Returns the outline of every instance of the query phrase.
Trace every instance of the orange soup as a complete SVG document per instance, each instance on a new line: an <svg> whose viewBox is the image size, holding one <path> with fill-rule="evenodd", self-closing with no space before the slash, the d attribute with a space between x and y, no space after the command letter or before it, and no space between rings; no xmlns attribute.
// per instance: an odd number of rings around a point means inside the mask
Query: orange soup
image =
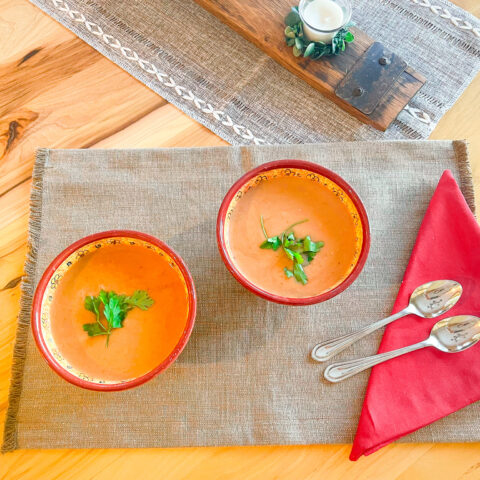
<svg viewBox="0 0 480 480"><path fill-rule="evenodd" d="M104 239L93 245L87 245L77 253L79 259L73 261L58 281L58 285L50 296L50 321L52 337L60 356L76 371L92 380L119 381L138 377L152 370L168 357L177 344L186 326L189 308L187 290L182 273L167 255L154 246L149 247L134 240L112 244L111 239ZM123 322L123 328L113 329L106 346L106 335L88 336L82 325L95 322L95 314L85 308L84 301L87 296L97 296L101 290L131 295L137 290L145 290L154 302L146 311L135 307L128 312ZM100 312L105 312L102 304Z"/></svg>
<svg viewBox="0 0 480 480"><path fill-rule="evenodd" d="M361 252L363 235L357 209L346 193L337 185L327 178L304 170L290 169L280 169L269 171L253 179L243 186L232 202L228 211L230 215L225 224L225 234L227 250L234 264L243 276L256 286L269 293L289 298L305 298L322 294L341 284L354 268ZM304 269L309 281L304 285L293 277L287 277L284 268L292 269L292 260L288 258L281 247L277 251L259 248L265 239L260 220L262 216L268 237L280 235L291 224L304 220L309 220L294 227L293 231L296 238L305 238L308 234L314 242L323 242L323 246Z"/></svg>

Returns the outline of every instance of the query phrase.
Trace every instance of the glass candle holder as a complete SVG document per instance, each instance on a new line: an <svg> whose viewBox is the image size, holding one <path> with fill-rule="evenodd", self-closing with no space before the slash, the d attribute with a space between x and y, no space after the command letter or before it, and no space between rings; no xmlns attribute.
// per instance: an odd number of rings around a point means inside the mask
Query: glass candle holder
<svg viewBox="0 0 480 480"><path fill-rule="evenodd" d="M340 29L350 22L352 13L352 9L349 0L301 0L299 6L299 14L303 23L303 31L308 40L315 42L331 43L332 39Z"/></svg>

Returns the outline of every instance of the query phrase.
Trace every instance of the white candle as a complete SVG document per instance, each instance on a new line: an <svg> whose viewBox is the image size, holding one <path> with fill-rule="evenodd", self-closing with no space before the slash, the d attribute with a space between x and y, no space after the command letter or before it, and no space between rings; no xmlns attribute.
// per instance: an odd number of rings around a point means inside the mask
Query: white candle
<svg viewBox="0 0 480 480"><path fill-rule="evenodd" d="M310 41L330 43L332 39L344 23L344 13L341 7L335 2L331 0L314 0L307 3L301 14L304 23L303 28L304 33Z"/></svg>

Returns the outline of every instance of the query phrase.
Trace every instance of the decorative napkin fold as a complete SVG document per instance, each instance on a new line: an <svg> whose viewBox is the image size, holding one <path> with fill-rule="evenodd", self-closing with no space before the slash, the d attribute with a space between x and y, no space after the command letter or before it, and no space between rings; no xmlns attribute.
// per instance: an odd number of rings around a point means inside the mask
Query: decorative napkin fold
<svg viewBox="0 0 480 480"><path fill-rule="evenodd" d="M374 367L370 377L356 435L350 457L351 461L356 460L362 455L368 455L403 436L415 431L480 399L480 344L460 353L450 354L441 352L433 348L427 348L410 353ZM451 172L447 169L442 176L423 220L393 311L398 312L408 304L409 297L416 287L426 282L441 279L454 279L463 285L463 295L455 307L438 319L424 319L411 315L387 326L378 353L389 351L412 344L427 338L432 327L439 319L460 314L480 315L480 227L468 206Z"/></svg>

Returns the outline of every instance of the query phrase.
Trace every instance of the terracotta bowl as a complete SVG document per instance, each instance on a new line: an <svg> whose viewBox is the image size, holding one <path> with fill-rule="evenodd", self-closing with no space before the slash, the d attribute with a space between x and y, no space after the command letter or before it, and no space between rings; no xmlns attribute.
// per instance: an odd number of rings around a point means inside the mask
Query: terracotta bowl
<svg viewBox="0 0 480 480"><path fill-rule="evenodd" d="M368 218L364 206L359 197L350 185L337 174L323 167L313 163L300 160L280 160L264 164L248 172L235 182L226 195L219 209L216 232L218 247L222 258L227 268L239 283L255 294L267 300L282 304L299 306L320 303L337 295L343 291L358 277L366 262L370 245L370 234ZM362 239L361 244L355 253L355 260L353 268L348 275L342 282L331 289L320 294L308 297L291 297L280 296L264 290L253 283L242 274L235 264L230 253L226 234L231 216L236 204L248 190L254 188L259 183L266 181L274 175L290 175L305 176L310 180L322 184L322 188L330 188L335 190L340 201L348 203L352 215L352 219L358 234Z"/></svg>
<svg viewBox="0 0 480 480"><path fill-rule="evenodd" d="M33 335L39 350L50 367L64 379L75 385L86 389L100 391L112 391L123 390L138 386L148 381L163 371L172 364L182 351L187 343L193 328L196 314L196 295L193 280L189 271L180 256L163 242L152 236L140 232L124 230L114 230L94 234L81 239L72 244L57 256L48 267L44 273L36 289L33 301L32 316L32 323ZM183 332L178 342L167 358L149 372L136 378L119 381L107 381L97 378L93 378L75 369L62 355L57 348L53 337L50 322L49 312L55 289L68 269L72 267L79 259L103 245L115 243L126 245L132 244L144 246L165 257L171 262L173 268L177 268L184 282L187 293L188 313L186 324Z"/></svg>

